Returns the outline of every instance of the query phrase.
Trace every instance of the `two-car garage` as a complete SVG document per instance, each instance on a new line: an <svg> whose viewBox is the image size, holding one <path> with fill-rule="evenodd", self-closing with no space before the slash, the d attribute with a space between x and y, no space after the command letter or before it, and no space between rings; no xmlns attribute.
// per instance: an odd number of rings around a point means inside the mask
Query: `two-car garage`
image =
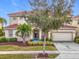
<svg viewBox="0 0 79 59"><path fill-rule="evenodd" d="M76 37L76 32L75 27L69 26L67 26L62 29L56 30L58 31L53 31L52 33L52 37L53 41L74 41L75 35Z"/></svg>
<svg viewBox="0 0 79 59"><path fill-rule="evenodd" d="M73 41L73 33L71 32L56 32L52 34L53 36L53 41Z"/></svg>

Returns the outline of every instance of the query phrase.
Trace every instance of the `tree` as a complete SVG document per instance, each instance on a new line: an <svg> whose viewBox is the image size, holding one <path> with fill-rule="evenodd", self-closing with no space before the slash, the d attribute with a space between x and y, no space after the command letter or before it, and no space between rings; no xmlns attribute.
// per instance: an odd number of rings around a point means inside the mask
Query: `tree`
<svg viewBox="0 0 79 59"><path fill-rule="evenodd" d="M28 25L24 23L25 24L20 24L17 28L17 30L16 35L22 38L23 40L24 45L26 42L26 36L30 34L31 28L31 27L28 23Z"/></svg>
<svg viewBox="0 0 79 59"><path fill-rule="evenodd" d="M1 23L0 28L0 36L4 36L5 33L3 32L4 28L3 27L3 23L7 23L7 22L4 18L0 17L0 25Z"/></svg>
<svg viewBox="0 0 79 59"><path fill-rule="evenodd" d="M69 18L68 15L68 10L71 9L71 8L73 4L73 1L72 3L73 0L68 0L70 1L66 0L49 0L51 1L47 0L29 0L29 2L33 9L33 15L29 15L28 18L29 20L28 21L32 23L34 25L42 29L42 30L45 34L44 41L44 45L43 43L44 48L43 51L45 55L45 46L46 36L47 32L48 32L53 29L56 30L60 28L62 26L63 26L64 23L68 21L68 23L70 19L71 20L70 16Z"/></svg>

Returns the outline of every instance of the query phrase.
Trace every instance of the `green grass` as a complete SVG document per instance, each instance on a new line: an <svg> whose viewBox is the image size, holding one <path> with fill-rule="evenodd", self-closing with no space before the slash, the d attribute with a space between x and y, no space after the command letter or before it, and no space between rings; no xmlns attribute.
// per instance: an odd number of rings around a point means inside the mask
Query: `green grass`
<svg viewBox="0 0 79 59"><path fill-rule="evenodd" d="M35 55L30 55L32 54L27 55L23 54L20 54L16 55L0 55L0 59L26 59L35 58ZM52 54L47 56L50 58L55 58L59 55L55 54L56 55Z"/></svg>
<svg viewBox="0 0 79 59"><path fill-rule="evenodd" d="M17 55L0 55L0 59L23 59L34 58L34 55L27 55L19 54Z"/></svg>
<svg viewBox="0 0 79 59"><path fill-rule="evenodd" d="M57 54L51 54L47 56L50 58L55 58L59 55Z"/></svg>
<svg viewBox="0 0 79 59"><path fill-rule="evenodd" d="M3 45L1 46L0 47L0 51L38 51L43 50L43 46L28 46L24 47L13 45ZM46 50L48 51L48 50L52 51L56 50L56 48L52 46L46 46Z"/></svg>

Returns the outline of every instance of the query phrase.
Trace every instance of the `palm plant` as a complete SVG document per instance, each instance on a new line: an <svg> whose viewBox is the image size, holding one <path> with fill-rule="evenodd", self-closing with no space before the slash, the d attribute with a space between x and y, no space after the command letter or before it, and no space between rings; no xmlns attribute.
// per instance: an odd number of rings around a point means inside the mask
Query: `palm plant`
<svg viewBox="0 0 79 59"><path fill-rule="evenodd" d="M0 17L0 21L1 23L5 22L6 24L6 20L4 18Z"/></svg>
<svg viewBox="0 0 79 59"><path fill-rule="evenodd" d="M31 28L31 27L28 23L28 25L24 23L25 24L20 24L17 28L17 30L16 35L22 38L23 39L23 43L26 43L26 36L30 34Z"/></svg>
<svg viewBox="0 0 79 59"><path fill-rule="evenodd" d="M1 24L6 23L8 22L4 19L5 18L0 17L0 23L3 23Z"/></svg>

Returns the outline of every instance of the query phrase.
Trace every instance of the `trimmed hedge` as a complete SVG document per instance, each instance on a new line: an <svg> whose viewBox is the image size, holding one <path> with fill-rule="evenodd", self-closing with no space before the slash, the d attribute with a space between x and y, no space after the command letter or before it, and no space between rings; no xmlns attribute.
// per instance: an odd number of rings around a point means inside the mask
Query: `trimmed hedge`
<svg viewBox="0 0 79 59"><path fill-rule="evenodd" d="M5 39L9 42L16 42L17 40L17 38L7 38Z"/></svg>
<svg viewBox="0 0 79 59"><path fill-rule="evenodd" d="M17 40L17 38L9 38L1 37L0 40L0 42L16 42Z"/></svg>
<svg viewBox="0 0 79 59"><path fill-rule="evenodd" d="M7 42L6 38L4 37L0 37L0 42Z"/></svg>
<svg viewBox="0 0 79 59"><path fill-rule="evenodd" d="M28 40L28 44L31 45L41 45L45 42L41 41L35 42L29 41ZM53 42L46 41L46 44L51 45L52 45Z"/></svg>
<svg viewBox="0 0 79 59"><path fill-rule="evenodd" d="M75 37L75 38L74 42L79 43L79 36Z"/></svg>
<svg viewBox="0 0 79 59"><path fill-rule="evenodd" d="M51 41L52 42L54 40L47 38L46 37L46 41ZM41 41L44 41L44 39L41 39Z"/></svg>

